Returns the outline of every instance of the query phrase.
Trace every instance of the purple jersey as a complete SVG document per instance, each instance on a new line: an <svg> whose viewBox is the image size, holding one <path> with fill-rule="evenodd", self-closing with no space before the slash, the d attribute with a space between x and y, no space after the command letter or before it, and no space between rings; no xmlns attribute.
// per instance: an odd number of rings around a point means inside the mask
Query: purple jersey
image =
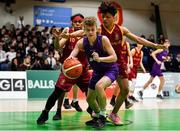
<svg viewBox="0 0 180 131"><path fill-rule="evenodd" d="M161 69L161 64L159 64L156 62L155 61L152 68L152 72L151 70L150 74L152 77L159 76L163 76ZM164 59L162 58L165 57L168 55L168 51L166 50L165 50L160 53L156 55L158 56L156 56L159 61L163 62Z"/></svg>
<svg viewBox="0 0 180 131"><path fill-rule="evenodd" d="M104 76L110 77L109 78L111 81L112 82L117 79L118 73L118 67L116 62L109 63L101 62L97 62L93 60L92 55L93 52L97 52L98 53L100 57L104 57L108 56L108 53L103 50L102 43L102 36L100 35L98 35L96 40L93 46L90 45L87 37L86 37L83 39L83 43L84 49L88 59L89 63L93 70L93 74L91 79L89 83L89 88L95 90L95 86L98 81Z"/></svg>
<svg viewBox="0 0 180 131"><path fill-rule="evenodd" d="M102 37L103 36L99 35L98 34L97 39L93 46L90 45L87 37L84 38L83 43L84 48L85 52L85 53L87 56L89 63L93 70L93 71L98 72L103 72L111 68L116 68L117 66L116 62L109 63L101 62L97 62L92 59L92 54L93 52L97 52L99 55L99 57L104 57L108 56L108 53L103 50L102 43Z"/></svg>

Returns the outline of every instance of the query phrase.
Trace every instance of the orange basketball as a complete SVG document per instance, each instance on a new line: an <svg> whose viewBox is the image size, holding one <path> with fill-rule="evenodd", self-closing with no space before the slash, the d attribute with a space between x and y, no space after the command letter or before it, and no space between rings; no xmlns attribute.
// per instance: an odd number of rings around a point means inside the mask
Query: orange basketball
<svg viewBox="0 0 180 131"><path fill-rule="evenodd" d="M71 58L73 59L69 59L65 61L64 62L62 66L62 69L63 73L67 78L71 79L75 79L79 77L82 73L83 68L81 62L77 59Z"/></svg>

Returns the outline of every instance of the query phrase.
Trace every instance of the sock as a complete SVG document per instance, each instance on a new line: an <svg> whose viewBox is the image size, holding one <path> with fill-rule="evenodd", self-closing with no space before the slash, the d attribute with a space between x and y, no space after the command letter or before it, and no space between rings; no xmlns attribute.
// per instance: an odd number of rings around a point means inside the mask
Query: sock
<svg viewBox="0 0 180 131"><path fill-rule="evenodd" d="M95 112L97 118L99 118L100 112Z"/></svg>
<svg viewBox="0 0 180 131"><path fill-rule="evenodd" d="M114 99L115 101L116 96L114 95L113 94L112 99Z"/></svg>
<svg viewBox="0 0 180 131"><path fill-rule="evenodd" d="M77 99L74 99L72 100L74 104L76 102L79 100Z"/></svg>
<svg viewBox="0 0 180 131"><path fill-rule="evenodd" d="M100 116L101 115L105 117L106 117L106 109L102 109L100 112Z"/></svg>
<svg viewBox="0 0 180 131"><path fill-rule="evenodd" d="M64 100L68 100L69 98L68 97L64 97Z"/></svg>

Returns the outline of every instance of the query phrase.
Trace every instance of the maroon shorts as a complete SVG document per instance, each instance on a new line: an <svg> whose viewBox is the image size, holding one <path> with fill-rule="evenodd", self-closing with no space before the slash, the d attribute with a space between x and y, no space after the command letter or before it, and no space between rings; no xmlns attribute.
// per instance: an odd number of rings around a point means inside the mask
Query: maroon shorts
<svg viewBox="0 0 180 131"><path fill-rule="evenodd" d="M58 88L59 88L66 92L69 92L74 84L78 85L78 86L81 90L83 92L87 92L90 78L91 78L90 72L87 72L89 71L85 69L80 77L76 79L68 79L67 76L66 78L62 72L60 73L62 74L60 74L55 86Z"/></svg>
<svg viewBox="0 0 180 131"><path fill-rule="evenodd" d="M120 78L125 79L123 78L128 78L127 67L127 65L123 64L125 65L121 65L121 64L117 67L119 67L119 74Z"/></svg>
<svg viewBox="0 0 180 131"><path fill-rule="evenodd" d="M137 75L137 68L134 68L134 66L131 70L131 71L128 75L128 80L136 79Z"/></svg>

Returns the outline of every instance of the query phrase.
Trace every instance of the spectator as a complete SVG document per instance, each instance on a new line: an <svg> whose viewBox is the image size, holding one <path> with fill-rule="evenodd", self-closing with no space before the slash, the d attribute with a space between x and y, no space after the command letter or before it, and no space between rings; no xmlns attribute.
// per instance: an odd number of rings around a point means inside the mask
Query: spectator
<svg viewBox="0 0 180 131"><path fill-rule="evenodd" d="M24 26L24 17L23 16L19 16L19 20L17 20L17 28L22 29Z"/></svg>
<svg viewBox="0 0 180 131"><path fill-rule="evenodd" d="M30 55L29 55L25 56L25 57L22 64L20 66L19 70L22 71L30 70L31 68L31 59Z"/></svg>
<svg viewBox="0 0 180 131"><path fill-rule="evenodd" d="M8 63L6 55L6 53L3 49L2 45L0 43L0 71L3 70L8 70Z"/></svg>
<svg viewBox="0 0 180 131"><path fill-rule="evenodd" d="M54 57L53 58L54 54L51 50L49 53L48 59L47 57L48 62L51 66L52 70L53 68L56 64L56 61Z"/></svg>
<svg viewBox="0 0 180 131"><path fill-rule="evenodd" d="M180 54L179 52L176 56L176 57L173 61L173 71L176 72L180 72Z"/></svg>

